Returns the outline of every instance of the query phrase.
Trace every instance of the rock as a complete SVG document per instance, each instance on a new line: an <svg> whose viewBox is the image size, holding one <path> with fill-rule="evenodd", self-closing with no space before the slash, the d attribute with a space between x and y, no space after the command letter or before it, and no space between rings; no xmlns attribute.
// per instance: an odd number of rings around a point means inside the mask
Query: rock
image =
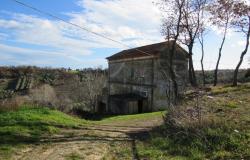
<svg viewBox="0 0 250 160"><path fill-rule="evenodd" d="M210 99L214 99L214 97L210 96L206 96Z"/></svg>

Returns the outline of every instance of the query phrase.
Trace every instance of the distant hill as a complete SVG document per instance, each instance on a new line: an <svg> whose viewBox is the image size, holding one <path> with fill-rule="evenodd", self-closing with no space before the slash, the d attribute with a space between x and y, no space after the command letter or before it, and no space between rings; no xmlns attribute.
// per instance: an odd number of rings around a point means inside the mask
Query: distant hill
<svg viewBox="0 0 250 160"><path fill-rule="evenodd" d="M106 77L106 71L101 69L87 69L79 70L61 69L43 68L27 66L22 67L0 67L0 106L12 106L21 105L24 103L29 103L48 106L49 107L54 107L58 109L63 111L68 112L75 108L80 108L84 110L91 111L93 106L93 98L96 99L97 95L101 95L103 87L105 87ZM94 85L96 87L92 89Z"/></svg>

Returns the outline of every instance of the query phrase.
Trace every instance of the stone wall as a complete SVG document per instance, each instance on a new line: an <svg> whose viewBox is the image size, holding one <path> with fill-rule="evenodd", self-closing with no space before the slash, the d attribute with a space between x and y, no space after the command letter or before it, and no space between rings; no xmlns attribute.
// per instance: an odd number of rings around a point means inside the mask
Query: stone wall
<svg viewBox="0 0 250 160"><path fill-rule="evenodd" d="M109 90L109 95L136 93L141 95L147 97L147 102L144 102L144 112L151 111L156 111L165 109L169 103L167 97L171 94L172 96L172 85L171 80L168 74L169 73L168 66L168 56L166 56L167 51L162 50L160 56L149 59L139 59L127 60L109 63L109 83L110 81ZM188 61L183 53L177 53L175 57L174 63L174 67L177 74L177 79L180 91L184 90L187 78L188 72ZM110 107L110 110L116 110L120 107L125 107L132 112L137 112L135 111L139 109L130 109L136 106L137 102L127 102L127 104L116 104L111 100L109 107ZM166 74L164 77L163 70ZM130 112L129 110L125 112Z"/></svg>
<svg viewBox="0 0 250 160"><path fill-rule="evenodd" d="M147 59L145 60L136 60L121 62L110 63L109 65L110 77L110 81L115 82L121 82L125 84L128 83L142 84L151 85L152 83L152 59Z"/></svg>
<svg viewBox="0 0 250 160"><path fill-rule="evenodd" d="M154 97L153 104L153 111L162 110L166 109L167 108L165 107L169 105L169 99L171 102L174 97L173 86L173 84L169 75L169 70L167 66L161 64L166 62L166 59L157 59L155 63L154 74L154 84L157 86L154 88L153 97ZM188 62L187 60L183 60L175 59L174 64L174 68L176 73L179 92L184 92L186 87L188 74ZM165 72L165 74L162 73Z"/></svg>

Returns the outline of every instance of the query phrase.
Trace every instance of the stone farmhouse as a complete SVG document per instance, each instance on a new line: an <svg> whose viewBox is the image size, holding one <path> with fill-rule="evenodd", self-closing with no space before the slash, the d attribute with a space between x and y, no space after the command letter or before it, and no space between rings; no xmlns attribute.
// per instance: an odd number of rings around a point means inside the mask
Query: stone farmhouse
<svg viewBox="0 0 250 160"><path fill-rule="evenodd" d="M169 51L172 42L170 41L140 47L122 51L107 58L109 67L108 84L108 95L106 107L105 109L108 114L130 114L148 112L163 110L167 107L171 98L167 98L171 94L172 86L171 80L169 76L168 64L169 60ZM184 90L187 82L188 72L188 55L186 51L177 44L176 47L176 53L174 57L174 65L180 92Z"/></svg>

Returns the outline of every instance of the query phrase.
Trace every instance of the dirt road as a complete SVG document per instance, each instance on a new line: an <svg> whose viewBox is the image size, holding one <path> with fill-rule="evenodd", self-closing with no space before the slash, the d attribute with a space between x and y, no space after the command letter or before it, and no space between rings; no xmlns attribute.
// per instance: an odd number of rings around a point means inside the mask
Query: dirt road
<svg viewBox="0 0 250 160"><path fill-rule="evenodd" d="M40 140L40 142L36 144L29 145L16 153L13 159L18 160L76 160L80 159L89 160L96 160L107 159L106 156L110 152L111 146L118 145L117 147L123 143L131 143L131 159L139 159L136 150L136 142L137 138L140 138L146 134L154 127L159 126L162 122L162 117L154 118L156 117L142 121L133 120L114 122L111 125L110 123L99 125L93 125L76 129L63 129L59 134L51 136L46 136Z"/></svg>

